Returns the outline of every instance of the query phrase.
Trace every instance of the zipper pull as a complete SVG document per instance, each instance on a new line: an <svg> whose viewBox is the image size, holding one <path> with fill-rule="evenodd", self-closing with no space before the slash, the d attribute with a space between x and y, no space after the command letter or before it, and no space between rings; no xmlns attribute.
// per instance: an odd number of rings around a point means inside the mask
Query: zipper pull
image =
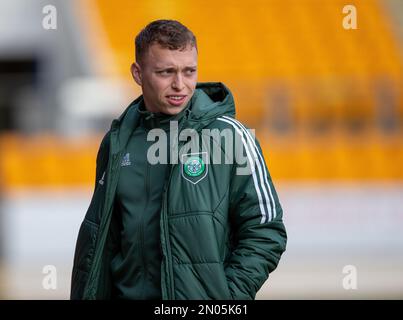
<svg viewBox="0 0 403 320"><path fill-rule="evenodd" d="M150 113L145 119L146 120L148 120L155 117L154 113Z"/></svg>

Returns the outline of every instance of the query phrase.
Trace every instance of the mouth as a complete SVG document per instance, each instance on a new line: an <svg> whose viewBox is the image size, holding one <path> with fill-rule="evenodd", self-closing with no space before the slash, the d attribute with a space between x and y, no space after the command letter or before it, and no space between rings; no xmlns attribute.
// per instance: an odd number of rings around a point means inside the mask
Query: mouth
<svg viewBox="0 0 403 320"><path fill-rule="evenodd" d="M174 106L180 106L185 100L187 96L185 95L168 95L167 98L169 103Z"/></svg>

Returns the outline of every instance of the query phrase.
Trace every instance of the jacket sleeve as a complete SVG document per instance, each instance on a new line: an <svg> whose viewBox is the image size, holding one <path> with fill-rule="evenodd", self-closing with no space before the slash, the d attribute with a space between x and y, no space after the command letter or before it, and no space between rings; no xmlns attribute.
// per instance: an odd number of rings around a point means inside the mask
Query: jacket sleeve
<svg viewBox="0 0 403 320"><path fill-rule="evenodd" d="M250 167L249 174L242 173L241 167L235 163L230 186L230 220L232 224L232 251L226 266L225 271L231 295L235 299L254 299L257 292L268 278L270 273L276 269L282 254L286 250L287 234L282 219L283 212L275 189L268 170L258 141L244 132L242 143L245 154Z"/></svg>
<svg viewBox="0 0 403 320"><path fill-rule="evenodd" d="M109 144L108 133L103 139L97 154L96 167L95 187L91 202L79 230L78 236L75 249L74 260L72 273L70 297L72 300L83 299L83 294L92 260L95 248L96 237L99 225L98 217L98 213L101 207L102 195L102 190L98 190L103 186L100 182L103 178L106 169L109 150Z"/></svg>

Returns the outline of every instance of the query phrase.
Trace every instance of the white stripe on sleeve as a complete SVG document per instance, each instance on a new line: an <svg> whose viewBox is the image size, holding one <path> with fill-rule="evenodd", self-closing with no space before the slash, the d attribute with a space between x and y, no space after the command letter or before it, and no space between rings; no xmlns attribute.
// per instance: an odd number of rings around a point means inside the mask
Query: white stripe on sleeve
<svg viewBox="0 0 403 320"><path fill-rule="evenodd" d="M258 184L256 172L254 165L254 161L252 161L252 159L249 148L253 151L253 147L248 145L244 138L244 136L242 132L237 125L233 122L229 120L221 118L216 119L225 122L229 124L237 131L241 138L244 145L251 168L252 176L254 184L255 189L258 197L260 210L262 215L261 224L265 223L267 217L266 211L264 207L264 203L262 197ZM269 199L266 199L266 203L267 201ZM270 213L268 210L267 212ZM260 167L259 170L260 172Z"/></svg>
<svg viewBox="0 0 403 320"><path fill-rule="evenodd" d="M267 211L269 214L268 221L270 221L276 217L276 204L274 200L272 191L269 184L267 171L263 157L260 151L251 135L244 125L235 119L226 116L221 117L232 122L240 128L245 135L250 145L253 145L252 152L254 156L258 161L258 168L260 175L260 181L265 198ZM270 196L270 201L269 198L269 194Z"/></svg>

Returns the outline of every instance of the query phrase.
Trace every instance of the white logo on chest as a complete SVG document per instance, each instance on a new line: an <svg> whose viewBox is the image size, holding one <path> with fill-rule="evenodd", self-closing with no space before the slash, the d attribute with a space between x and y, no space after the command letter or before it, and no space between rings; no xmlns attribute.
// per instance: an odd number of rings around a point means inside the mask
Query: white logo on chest
<svg viewBox="0 0 403 320"><path fill-rule="evenodd" d="M122 168L124 166L130 166L131 164L130 157L130 153L126 153L122 160L121 164Z"/></svg>

